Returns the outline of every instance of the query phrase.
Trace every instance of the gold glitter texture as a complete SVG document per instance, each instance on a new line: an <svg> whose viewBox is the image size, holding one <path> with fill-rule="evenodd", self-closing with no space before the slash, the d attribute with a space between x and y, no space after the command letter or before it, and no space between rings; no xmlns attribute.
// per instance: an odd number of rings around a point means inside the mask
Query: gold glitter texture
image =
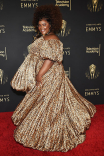
<svg viewBox="0 0 104 156"><path fill-rule="evenodd" d="M19 103L12 116L12 120L17 127L14 132L14 137L16 141L22 144L26 147L29 147L43 151L57 151L66 152L76 147L76 146L84 141L86 136L85 132L89 127L91 123L91 117L93 117L96 111L96 107L90 102L84 98L79 94L66 75L62 64L63 56L63 46L62 42L56 39L45 40L41 37L36 40L28 47L29 53L24 61L17 71L13 78L11 82L11 86L15 89L19 91L26 91L27 93L21 102ZM44 62L45 59L51 59L54 63L50 69L43 75L42 80L42 85L36 88L36 81L35 79Z"/></svg>

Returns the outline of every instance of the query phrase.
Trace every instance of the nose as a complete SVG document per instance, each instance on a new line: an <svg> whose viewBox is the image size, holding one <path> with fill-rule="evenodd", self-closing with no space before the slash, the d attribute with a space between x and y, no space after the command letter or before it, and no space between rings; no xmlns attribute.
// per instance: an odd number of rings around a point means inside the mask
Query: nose
<svg viewBox="0 0 104 156"><path fill-rule="evenodd" d="M39 25L39 28L42 29L45 27L43 25Z"/></svg>
<svg viewBox="0 0 104 156"><path fill-rule="evenodd" d="M45 27L42 25L41 28L42 29Z"/></svg>

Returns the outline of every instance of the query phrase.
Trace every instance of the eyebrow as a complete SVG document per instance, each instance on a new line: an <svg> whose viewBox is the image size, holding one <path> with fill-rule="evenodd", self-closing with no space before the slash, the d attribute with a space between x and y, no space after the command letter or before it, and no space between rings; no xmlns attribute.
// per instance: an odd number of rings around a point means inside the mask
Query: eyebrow
<svg viewBox="0 0 104 156"><path fill-rule="evenodd" d="M37 24L39 25L43 25L47 23L42 23L44 24Z"/></svg>

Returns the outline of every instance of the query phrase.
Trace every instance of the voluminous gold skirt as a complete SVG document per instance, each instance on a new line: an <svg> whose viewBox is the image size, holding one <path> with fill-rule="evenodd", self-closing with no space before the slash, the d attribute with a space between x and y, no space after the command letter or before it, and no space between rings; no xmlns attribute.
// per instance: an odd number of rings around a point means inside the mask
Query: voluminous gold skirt
<svg viewBox="0 0 104 156"><path fill-rule="evenodd" d="M59 65L55 63L43 77L42 80L42 86L36 87L36 85L33 86L27 93L24 98L17 107L12 116L13 123L18 126L17 127L14 132L14 137L16 141L22 144L26 147L31 147L31 148L40 150L45 151L57 151L66 152L74 148L79 144L83 142L85 139L86 134L85 133L86 131L89 127L91 123L91 117L93 117L96 111L96 107L90 102L81 96L74 87L66 75L62 64Z"/></svg>

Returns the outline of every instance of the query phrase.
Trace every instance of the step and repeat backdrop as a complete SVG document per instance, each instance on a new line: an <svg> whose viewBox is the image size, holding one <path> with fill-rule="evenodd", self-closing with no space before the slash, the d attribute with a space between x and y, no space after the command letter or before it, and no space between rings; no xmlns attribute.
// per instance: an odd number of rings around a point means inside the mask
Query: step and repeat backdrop
<svg viewBox="0 0 104 156"><path fill-rule="evenodd" d="M13 111L21 100L22 100L25 95L25 93L15 91L10 87L10 82L17 70L24 60L28 53L27 46L33 41L33 37L36 33L32 24L33 16L34 11L38 6L46 4L53 4L59 6L63 16L63 23L61 33L57 34L60 39L64 44L63 57L64 55L63 63L65 71L68 77L79 93L88 100L95 104L104 104L104 43L104 1L100 0L40 0L0 0L0 112Z"/></svg>

